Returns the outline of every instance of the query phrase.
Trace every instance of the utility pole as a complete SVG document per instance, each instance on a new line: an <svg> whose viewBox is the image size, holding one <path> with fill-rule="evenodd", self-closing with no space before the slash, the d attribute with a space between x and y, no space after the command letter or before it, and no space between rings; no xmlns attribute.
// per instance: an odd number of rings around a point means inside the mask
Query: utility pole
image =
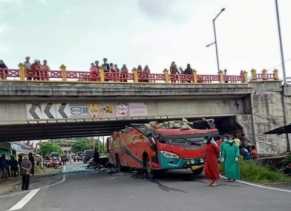
<svg viewBox="0 0 291 211"><path fill-rule="evenodd" d="M281 61L283 76L282 95L282 103L283 111L284 127L288 126L287 125L287 116L286 101L285 97L286 91L287 82L286 73L286 68L285 64L284 51L282 35L281 27L280 16L278 0L275 0L276 13L278 32L280 49ZM290 142L288 133L286 131L285 136L286 134L287 146L287 152L290 152Z"/></svg>
<svg viewBox="0 0 291 211"><path fill-rule="evenodd" d="M219 13L215 16L216 17L212 19L213 28L214 36L214 42L207 45L205 46L207 47L211 47L209 46L215 45L216 56L217 68L218 73L220 70L220 66L219 51L217 37L216 22L216 21L221 14L225 11L225 8L222 8Z"/></svg>

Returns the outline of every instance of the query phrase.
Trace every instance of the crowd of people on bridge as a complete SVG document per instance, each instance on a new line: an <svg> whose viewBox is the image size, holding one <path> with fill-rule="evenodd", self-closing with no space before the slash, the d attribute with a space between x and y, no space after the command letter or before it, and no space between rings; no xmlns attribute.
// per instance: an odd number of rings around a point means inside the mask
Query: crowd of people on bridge
<svg viewBox="0 0 291 211"><path fill-rule="evenodd" d="M0 160L0 180L4 181L8 179L10 177L15 177L22 176L22 190L28 190L29 186L30 179L30 175L34 175L35 164L35 160L33 155L34 154L30 153L27 155L18 155L18 159L14 158L16 157L12 155L11 154L10 159L7 159L5 154L1 155Z"/></svg>
<svg viewBox="0 0 291 211"><path fill-rule="evenodd" d="M108 62L108 58L104 58L101 65L98 60L91 63L90 67L89 72L80 75L78 79L88 81L100 81L100 73L101 67L104 72L104 81L112 81L127 82L129 79L133 81L133 77L129 77L130 70L126 64L122 65L120 69L117 64ZM50 68L46 59L41 62L41 61L37 59L31 62L31 57L27 56L22 64L25 69L25 74L26 80L42 80L46 81L52 78L50 74ZM188 75L191 79L193 72L193 70L190 64L187 64L186 68L178 67L174 61L173 61L168 69L163 70L169 70L170 77L172 82L176 82L177 80L176 76L179 74ZM151 71L148 65L143 66L139 65L131 69L131 73L137 72L138 78L138 82L151 82ZM0 79L7 79L8 75L8 68L4 61L0 59ZM186 82L190 82L189 78Z"/></svg>

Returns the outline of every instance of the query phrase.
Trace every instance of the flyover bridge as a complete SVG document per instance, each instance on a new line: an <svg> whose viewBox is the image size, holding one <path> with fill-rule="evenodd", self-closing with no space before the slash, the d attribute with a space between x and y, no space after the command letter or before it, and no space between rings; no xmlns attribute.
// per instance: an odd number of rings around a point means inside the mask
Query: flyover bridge
<svg viewBox="0 0 291 211"><path fill-rule="evenodd" d="M282 143L273 148L274 137L264 136L265 132L283 124L283 114L281 101L282 97L281 81L277 79L277 70L270 74L265 71L258 74L255 70L251 70L251 77L244 71L235 76L225 75L221 72L216 75L199 75L196 71L191 75L176 74L172 75L166 71L161 74L149 74L145 76L135 72L126 74L126 78L119 73L113 73L99 72L99 76L94 81L90 80L90 73L86 72L68 71L63 66L61 70L48 72L48 78L32 78L36 76L28 76L22 67L16 70L0 69L0 141L8 141L29 140L53 138L64 138L86 136L110 135L113 131L118 130L133 122L140 123L156 120L160 121L172 119L188 118L193 120L205 117L214 118L223 133L233 129L232 125L239 125L247 140L258 145L259 150L269 153L281 152L286 148L283 139Z"/></svg>
<svg viewBox="0 0 291 211"><path fill-rule="evenodd" d="M229 117L239 115L251 115L249 97L253 89L246 84L151 84L111 83L88 83L25 81L0 81L0 141L31 140L49 138L58 138L67 137L109 135L114 131L122 128L130 123L141 123L156 120L165 120L186 118L193 119L205 117Z"/></svg>

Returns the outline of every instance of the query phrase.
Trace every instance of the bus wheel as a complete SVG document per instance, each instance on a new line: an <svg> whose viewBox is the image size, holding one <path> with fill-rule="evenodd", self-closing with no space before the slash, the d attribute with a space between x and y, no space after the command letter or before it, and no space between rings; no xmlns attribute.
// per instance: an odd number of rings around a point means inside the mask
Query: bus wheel
<svg viewBox="0 0 291 211"><path fill-rule="evenodd" d="M152 179L153 178L153 174L152 170L150 166L150 162L147 154L144 154L143 159L143 168L144 176L149 179Z"/></svg>
<svg viewBox="0 0 291 211"><path fill-rule="evenodd" d="M119 156L117 153L115 156L115 167L119 173L121 170L121 165L120 161Z"/></svg>

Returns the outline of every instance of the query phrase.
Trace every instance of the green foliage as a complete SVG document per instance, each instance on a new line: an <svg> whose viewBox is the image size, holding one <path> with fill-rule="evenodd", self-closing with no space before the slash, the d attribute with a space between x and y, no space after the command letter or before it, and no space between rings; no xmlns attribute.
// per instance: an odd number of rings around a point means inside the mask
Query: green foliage
<svg viewBox="0 0 291 211"><path fill-rule="evenodd" d="M93 147L91 143L90 145L90 142L86 140L77 140L79 141L75 141L72 145L72 152L76 153L79 152L83 152L85 150L92 149Z"/></svg>
<svg viewBox="0 0 291 211"><path fill-rule="evenodd" d="M244 180L257 183L287 183L291 182L291 178L276 170L269 167L263 166L258 164L257 165L255 161L240 161L241 178Z"/></svg>
<svg viewBox="0 0 291 211"><path fill-rule="evenodd" d="M40 146L40 154L44 156L48 156L49 154L53 152L58 152L56 153L60 154L62 153L62 149L61 148L58 144L52 143L42 143Z"/></svg>

